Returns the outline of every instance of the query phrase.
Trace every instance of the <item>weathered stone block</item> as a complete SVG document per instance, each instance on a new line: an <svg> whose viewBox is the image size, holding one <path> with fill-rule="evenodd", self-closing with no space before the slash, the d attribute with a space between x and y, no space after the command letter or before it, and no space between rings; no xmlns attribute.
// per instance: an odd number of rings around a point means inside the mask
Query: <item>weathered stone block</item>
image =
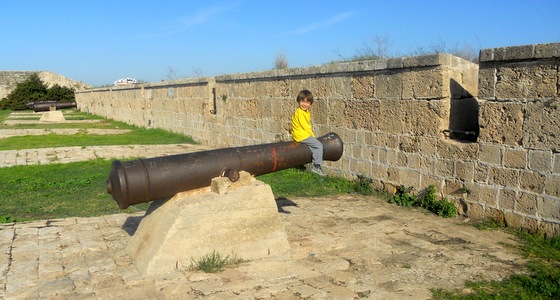
<svg viewBox="0 0 560 300"><path fill-rule="evenodd" d="M462 193L463 182L453 179L449 180L445 179L447 180L444 180L444 187L442 191L444 195L453 195L453 194L457 195L461 195Z"/></svg>
<svg viewBox="0 0 560 300"><path fill-rule="evenodd" d="M495 184L507 187L517 187L519 179L519 170L506 168L496 167L491 167L489 173L489 184Z"/></svg>
<svg viewBox="0 0 560 300"><path fill-rule="evenodd" d="M474 162L456 161L455 164L455 173L456 177L462 180L466 181L470 181L474 180L474 168L475 164Z"/></svg>
<svg viewBox="0 0 560 300"><path fill-rule="evenodd" d="M448 129L449 127L450 111L450 101L446 99L445 100L415 101L405 101L403 105L405 109L404 114L400 117L402 133L409 134L422 135L440 137L443 135L443 130Z"/></svg>
<svg viewBox="0 0 560 300"><path fill-rule="evenodd" d="M353 76L352 81L352 93L354 99L361 99L372 98L374 95L374 79L372 74L367 75L357 75Z"/></svg>
<svg viewBox="0 0 560 300"><path fill-rule="evenodd" d="M500 165L502 162L502 145L483 143L479 143L480 150L479 153L479 160L482 162Z"/></svg>
<svg viewBox="0 0 560 300"><path fill-rule="evenodd" d="M536 216L537 208L537 197L536 195L523 192L521 192L516 199L515 210L517 212L532 216Z"/></svg>
<svg viewBox="0 0 560 300"><path fill-rule="evenodd" d="M524 222L524 217L519 215L515 213L508 212L504 212L505 223L506 223L508 227L517 228L521 228Z"/></svg>
<svg viewBox="0 0 560 300"><path fill-rule="evenodd" d="M421 165L421 159L419 154L415 153L406 153L408 154L404 154L405 160L405 166L412 169L419 170Z"/></svg>
<svg viewBox="0 0 560 300"><path fill-rule="evenodd" d="M412 72L406 74L407 76L403 78L403 95L410 95L415 99L436 99L449 98L450 96L449 81L445 82L443 74L445 72L442 67L434 67L426 69Z"/></svg>
<svg viewBox="0 0 560 300"><path fill-rule="evenodd" d="M399 71L389 71L382 73L376 74L373 78L374 90L373 90L375 98L380 99L391 99L395 100L399 99L403 99L403 74Z"/></svg>
<svg viewBox="0 0 560 300"><path fill-rule="evenodd" d="M418 136L416 139L418 143L418 152L421 153L426 156L434 156L437 152L438 145L439 139L435 137Z"/></svg>
<svg viewBox="0 0 560 300"><path fill-rule="evenodd" d="M520 146L522 142L523 134L523 122L524 118L523 111L523 103L507 103L485 102L481 102L479 118L480 131L478 140L481 142L494 143L500 143L509 145Z"/></svg>
<svg viewBox="0 0 560 300"><path fill-rule="evenodd" d="M556 152L560 152L560 139L558 138L560 135L560 106L558 100L548 100L543 102L529 103L526 104L526 111L523 132L523 145L527 148L548 149Z"/></svg>
<svg viewBox="0 0 560 300"><path fill-rule="evenodd" d="M380 103L376 100L354 100L350 101L346 101L343 111L344 115L344 126L354 129L362 129L372 131L378 130L380 125L389 121L390 116L384 115L380 113Z"/></svg>
<svg viewBox="0 0 560 300"><path fill-rule="evenodd" d="M499 190L498 199L498 208L513 211L514 209L514 204L517 197L516 192L512 190L506 189L501 189Z"/></svg>
<svg viewBox="0 0 560 300"><path fill-rule="evenodd" d="M480 220L484 218L484 207L477 203L472 203L464 202L465 205L466 203L466 209L464 212L470 219L475 220Z"/></svg>
<svg viewBox="0 0 560 300"><path fill-rule="evenodd" d="M482 100L495 100L496 97L495 92L495 75L496 69L493 67L485 67L484 68L482 64L479 71L478 84L479 82L478 89L478 98Z"/></svg>
<svg viewBox="0 0 560 300"><path fill-rule="evenodd" d="M210 192L199 194L189 193L188 199L181 199L181 193L167 201L158 200L152 203L136 232L129 241L126 250L138 269L144 274L163 274L173 272L177 265L189 265L192 259L196 260L215 251L225 255L235 254L238 258L255 260L266 258L289 259L289 245L270 186L255 180L250 186L240 188L221 195Z"/></svg>
<svg viewBox="0 0 560 300"><path fill-rule="evenodd" d="M436 175L441 176L447 178L453 177L454 173L454 162L451 160L447 160L439 159L435 161L435 170L434 170Z"/></svg>
<svg viewBox="0 0 560 300"><path fill-rule="evenodd" d="M497 207L498 203L498 191L496 188L485 186L480 186L479 192L480 196L480 202L490 206L493 207Z"/></svg>
<svg viewBox="0 0 560 300"><path fill-rule="evenodd" d="M534 58L556 58L560 57L560 43L548 43L544 44L537 44L533 45L534 47Z"/></svg>
<svg viewBox="0 0 560 300"><path fill-rule="evenodd" d="M400 136L399 139L399 146L398 150L405 152L412 153L418 152L419 144L416 139L416 137L404 136Z"/></svg>
<svg viewBox="0 0 560 300"><path fill-rule="evenodd" d="M399 184L401 184L407 187L418 187L420 183L420 174L419 172L415 170L405 169L400 169L399 172L399 178L400 176Z"/></svg>
<svg viewBox="0 0 560 300"><path fill-rule="evenodd" d="M548 197L544 196L546 197L539 197L538 202L538 211L540 216L544 218L556 220L560 220L560 199L553 197Z"/></svg>
<svg viewBox="0 0 560 300"><path fill-rule="evenodd" d="M506 100L515 99L532 99L551 98L556 96L558 79L558 72L555 65L548 62L543 62L538 61L534 62L520 63L501 65L496 68L496 100L502 99Z"/></svg>
<svg viewBox="0 0 560 300"><path fill-rule="evenodd" d="M560 197L560 176L558 175L548 175L546 176L545 189L545 194L551 196Z"/></svg>
<svg viewBox="0 0 560 300"><path fill-rule="evenodd" d="M439 157L447 159L473 160L475 160L478 156L479 151L479 147L477 143L463 143L451 140L447 140L442 139L438 141L437 154L438 152Z"/></svg>
<svg viewBox="0 0 560 300"><path fill-rule="evenodd" d="M503 161L503 165L504 167L524 169L526 167L527 161L527 150L526 150L522 148L505 148L504 151Z"/></svg>
<svg viewBox="0 0 560 300"><path fill-rule="evenodd" d="M552 168L552 153L549 151L532 150L530 151L529 152L529 169L532 170L544 172L549 172Z"/></svg>
<svg viewBox="0 0 560 300"><path fill-rule="evenodd" d="M542 193L545 185L546 176L543 175L537 172L525 171L521 171L520 180L520 187L521 189L537 193Z"/></svg>
<svg viewBox="0 0 560 300"><path fill-rule="evenodd" d="M387 168L387 177L386 175L387 180L388 180L395 183L400 184L400 176L399 169L398 169L394 167L391 167Z"/></svg>
<svg viewBox="0 0 560 300"><path fill-rule="evenodd" d="M422 174L421 177L421 182L418 189L422 190L427 189L430 185L434 185L436 189L437 190L441 190L444 181L442 178L426 174Z"/></svg>
<svg viewBox="0 0 560 300"><path fill-rule="evenodd" d="M373 163L372 165L371 163L371 174L372 178L377 179L382 181L386 180L388 172L387 171L387 167L383 165L377 163Z"/></svg>
<svg viewBox="0 0 560 300"><path fill-rule="evenodd" d="M488 181L488 176L490 167L487 165L479 162L475 164L474 176L474 180L478 182L487 183Z"/></svg>

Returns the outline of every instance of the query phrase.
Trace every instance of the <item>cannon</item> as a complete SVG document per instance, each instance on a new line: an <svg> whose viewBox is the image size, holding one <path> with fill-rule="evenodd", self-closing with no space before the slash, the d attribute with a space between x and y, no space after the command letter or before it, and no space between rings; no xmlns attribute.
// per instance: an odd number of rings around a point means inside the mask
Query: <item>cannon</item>
<svg viewBox="0 0 560 300"><path fill-rule="evenodd" d="M124 209L131 205L170 197L179 192L210 186L213 178L226 176L233 182L239 178L239 172L244 171L256 176L306 164L312 161L311 150L305 144L294 142L280 142L232 148L227 148L129 161L113 161L107 182L107 191L115 200L120 208ZM338 161L343 154L343 142L337 134L331 132L317 139L323 144L323 160Z"/></svg>
<svg viewBox="0 0 560 300"><path fill-rule="evenodd" d="M29 102L28 101L27 106L35 112L37 112L50 111L52 107L53 108L57 110L62 109L69 108L73 108L77 107L77 105L76 101L70 102L48 101L32 101L34 102Z"/></svg>

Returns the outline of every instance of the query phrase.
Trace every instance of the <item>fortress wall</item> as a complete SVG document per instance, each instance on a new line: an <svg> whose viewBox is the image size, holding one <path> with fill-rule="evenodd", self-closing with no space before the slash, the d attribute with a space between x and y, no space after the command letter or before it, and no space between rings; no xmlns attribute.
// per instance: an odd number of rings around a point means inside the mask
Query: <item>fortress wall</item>
<svg viewBox="0 0 560 300"><path fill-rule="evenodd" d="M480 66L447 54L441 54L374 61L331 64L311 67L228 75L85 91L76 94L79 109L140 126L162 128L192 136L196 141L215 147L229 147L290 140L291 115L297 106L294 98L301 89L310 89L316 97L311 110L315 133L320 135L333 131L341 136L345 144L344 156L337 162L327 162L325 167L331 172L350 178L360 175L372 178L375 187L392 192L400 185L414 188L416 195L433 183L442 195L455 202L460 213L473 218L494 218L508 221L510 225L542 230L556 234L560 224L560 160L556 137L559 129L556 101L558 97L558 51L560 44L529 46L535 55L528 57L512 55L525 46L482 50Z"/></svg>
<svg viewBox="0 0 560 300"><path fill-rule="evenodd" d="M480 202L485 211L496 210L502 211L509 225L534 229L543 228L547 231L557 233L560 216L560 111L559 107L560 89L560 43L555 43L488 49L482 50L480 58L479 100L480 110L479 116L480 130L479 142L480 148L479 158L475 165L473 185L474 195L468 199L473 202Z"/></svg>

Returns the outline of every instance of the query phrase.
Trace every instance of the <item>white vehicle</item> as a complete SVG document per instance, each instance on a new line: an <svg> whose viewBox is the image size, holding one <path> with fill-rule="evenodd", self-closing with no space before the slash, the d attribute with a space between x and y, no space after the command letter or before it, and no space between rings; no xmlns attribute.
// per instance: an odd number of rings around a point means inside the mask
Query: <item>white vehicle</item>
<svg viewBox="0 0 560 300"><path fill-rule="evenodd" d="M114 82L114 86L118 86L129 85L137 84L139 82L135 79L131 78L123 78Z"/></svg>

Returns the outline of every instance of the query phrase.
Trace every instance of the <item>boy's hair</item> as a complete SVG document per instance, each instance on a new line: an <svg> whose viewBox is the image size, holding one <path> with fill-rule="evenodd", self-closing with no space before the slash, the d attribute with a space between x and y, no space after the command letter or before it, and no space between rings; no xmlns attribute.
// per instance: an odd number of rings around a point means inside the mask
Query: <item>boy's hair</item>
<svg viewBox="0 0 560 300"><path fill-rule="evenodd" d="M307 99L307 100L311 105L313 102L313 94L308 90L304 90L300 91L296 99L298 103L302 101L303 99Z"/></svg>

